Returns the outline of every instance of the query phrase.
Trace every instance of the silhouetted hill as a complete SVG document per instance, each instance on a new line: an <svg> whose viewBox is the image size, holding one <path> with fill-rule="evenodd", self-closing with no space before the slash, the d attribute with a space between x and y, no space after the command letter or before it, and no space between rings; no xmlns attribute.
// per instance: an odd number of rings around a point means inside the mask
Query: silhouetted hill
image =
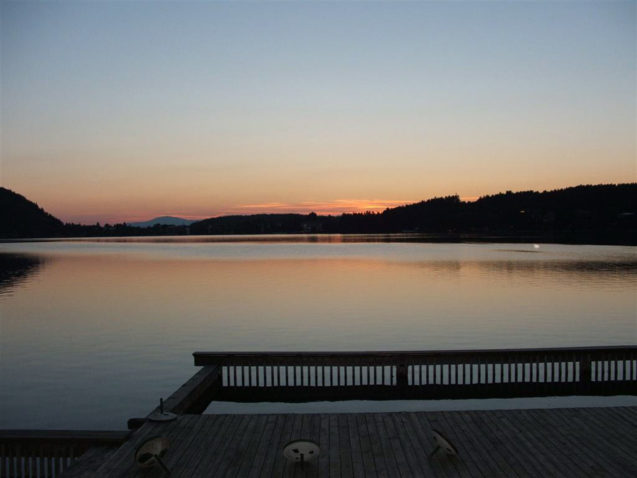
<svg viewBox="0 0 637 478"><path fill-rule="evenodd" d="M156 224L151 227L140 228L125 224L88 226L62 223L30 201L4 188L0 188L0 236L5 237L176 235L189 234L276 234L299 233L339 233L350 234L412 232L429 234L438 240L543 241L600 244L626 244L637 245L637 183L613 185L589 185L542 192L529 191L501 193L482 197L473 202L461 201L457 195L431 199L413 204L387 209L381 213L358 213L335 216L319 216L315 214L265 214L217 217L196 222L188 226Z"/></svg>
<svg viewBox="0 0 637 478"><path fill-rule="evenodd" d="M55 236L63 234L64 230L64 225L61 221L45 211L35 203L16 193L6 188L0 187L0 237L38 237Z"/></svg>
<svg viewBox="0 0 637 478"><path fill-rule="evenodd" d="M510 192L481 197L476 202L463 202L456 196L436 199L384 211L380 222L385 232L396 232L407 229L419 232L445 232L495 234L537 235L558 240L590 240L596 242L613 237L634 242L637 223L637 183L614 185L588 185L543 192L527 191L514 193Z"/></svg>
<svg viewBox="0 0 637 478"><path fill-rule="evenodd" d="M304 223L308 216L299 214L259 214L257 215L244 215L224 216L200 221L192 224L190 228L192 234L260 234L295 233L304 232ZM328 220L327 217L320 217L323 221Z"/></svg>
<svg viewBox="0 0 637 478"><path fill-rule="evenodd" d="M637 244L637 183L615 185L589 185L542 192L529 191L504 193L482 197L474 202L461 201L458 195L431 199L413 204L387 209L381 213L361 213L326 216L291 214L266 214L212 218L192 224L191 234L265 234L288 233L389 233L412 232L443 235L445 239L487 237L494 240L512 240L533 238L546 241L589 243L614 243Z"/></svg>

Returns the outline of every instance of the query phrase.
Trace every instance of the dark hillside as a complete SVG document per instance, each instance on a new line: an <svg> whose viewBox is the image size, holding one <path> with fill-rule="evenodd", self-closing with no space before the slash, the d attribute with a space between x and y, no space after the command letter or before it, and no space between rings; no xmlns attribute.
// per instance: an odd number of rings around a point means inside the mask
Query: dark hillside
<svg viewBox="0 0 637 478"><path fill-rule="evenodd" d="M197 222L189 226L156 225L149 228L133 227L125 224L88 226L62 223L26 198L0 187L0 237L91 236L121 236L197 234L206 235L314 233L338 233L349 234L414 232L440 236L437 240L534 241L591 244L626 244L637 245L637 183L614 185L578 186L564 189L540 192L530 191L502 193L483 197L474 202L463 202L457 195L431 199L413 204L387 209L381 213L354 213L335 216L321 216L314 214L264 214L216 217Z"/></svg>
<svg viewBox="0 0 637 478"><path fill-rule="evenodd" d="M8 189L0 187L0 237L10 238L25 237L38 237L57 236L63 234L64 225L61 221L45 211L35 203Z"/></svg>

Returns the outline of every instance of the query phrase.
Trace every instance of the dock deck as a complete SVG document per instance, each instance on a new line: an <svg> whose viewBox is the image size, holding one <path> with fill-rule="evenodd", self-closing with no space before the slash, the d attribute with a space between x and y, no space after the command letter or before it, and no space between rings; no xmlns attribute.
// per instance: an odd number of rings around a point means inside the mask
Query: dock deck
<svg viewBox="0 0 637 478"><path fill-rule="evenodd" d="M85 469L81 460L63 476L162 477L161 468L139 469L134 462L135 449L147 438L158 435L167 437L171 445L163 460L174 477L212 476L217 477L303 477L308 476L353 477L359 476L382 477L482 477L595 476L624 477L637 476L637 407L615 407L480 411L401 412L393 413L323 414L219 415L184 414L172 422L162 423L146 422L130 438L99 465L88 461ZM303 466L288 463L282 455L283 446L292 439L309 438L320 445L319 459ZM459 453L456 458L440 452L430 459L429 455L434 448L432 429L438 429L453 442Z"/></svg>

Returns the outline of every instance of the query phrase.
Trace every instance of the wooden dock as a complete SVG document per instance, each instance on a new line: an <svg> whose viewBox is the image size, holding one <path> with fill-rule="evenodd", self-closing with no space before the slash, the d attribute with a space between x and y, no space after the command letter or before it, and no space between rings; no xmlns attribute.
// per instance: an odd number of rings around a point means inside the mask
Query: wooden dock
<svg viewBox="0 0 637 478"><path fill-rule="evenodd" d="M63 476L143 477L162 476L161 468L139 469L134 462L134 452L141 442L152 436L166 436L171 444L163 460L174 477L449 477L539 477L550 476L637 477L637 407L485 411L418 412L343 414L228 415L182 415L176 421L165 423L146 422L127 442L114 452L98 467L90 463L85 469L81 460ZM320 455L317 461L300 465L287 462L282 453L285 443L298 438L311 439L320 445ZM427 457L434 448L432 429L441 430L455 445L460 454L454 458L441 452L431 458Z"/></svg>
<svg viewBox="0 0 637 478"><path fill-rule="evenodd" d="M99 432L0 430L0 477L162 477L161 468L139 469L134 459L136 449L150 437L163 436L171 443L164 460L174 476L193 477L295 476L448 477L602 476L637 477L637 407L525 410L336 414L204 415L200 414L216 401L259 402L302 402L322 400L421 400L583 395L637 395L637 345L622 346L532 349L347 352L194 352L194 362L202 368L165 400L163 410L177 415L176 421L161 423L150 420L159 410L155 409L146 417L130 418L127 431ZM287 462L282 453L285 444L294 439L311 439L321 447L319 460L301 467ZM440 454L428 458L433 448L433 429L448 437L460 452L456 458Z"/></svg>

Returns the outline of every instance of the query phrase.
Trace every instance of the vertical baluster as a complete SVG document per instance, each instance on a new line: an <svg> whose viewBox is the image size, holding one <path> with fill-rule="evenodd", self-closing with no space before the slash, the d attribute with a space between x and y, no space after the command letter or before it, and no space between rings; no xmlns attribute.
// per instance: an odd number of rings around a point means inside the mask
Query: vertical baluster
<svg viewBox="0 0 637 478"><path fill-rule="evenodd" d="M545 383L547 382L546 369L546 365L548 358L545 354L543 357L542 368L542 382Z"/></svg>
<svg viewBox="0 0 637 478"><path fill-rule="evenodd" d="M479 384L483 383L483 373L482 360L479 358L477 362L478 362L478 382Z"/></svg>
<svg viewBox="0 0 637 478"><path fill-rule="evenodd" d="M557 358L553 363L553 374L552 374L554 383L555 382L559 382L559 378L558 371L560 364L559 358Z"/></svg>

